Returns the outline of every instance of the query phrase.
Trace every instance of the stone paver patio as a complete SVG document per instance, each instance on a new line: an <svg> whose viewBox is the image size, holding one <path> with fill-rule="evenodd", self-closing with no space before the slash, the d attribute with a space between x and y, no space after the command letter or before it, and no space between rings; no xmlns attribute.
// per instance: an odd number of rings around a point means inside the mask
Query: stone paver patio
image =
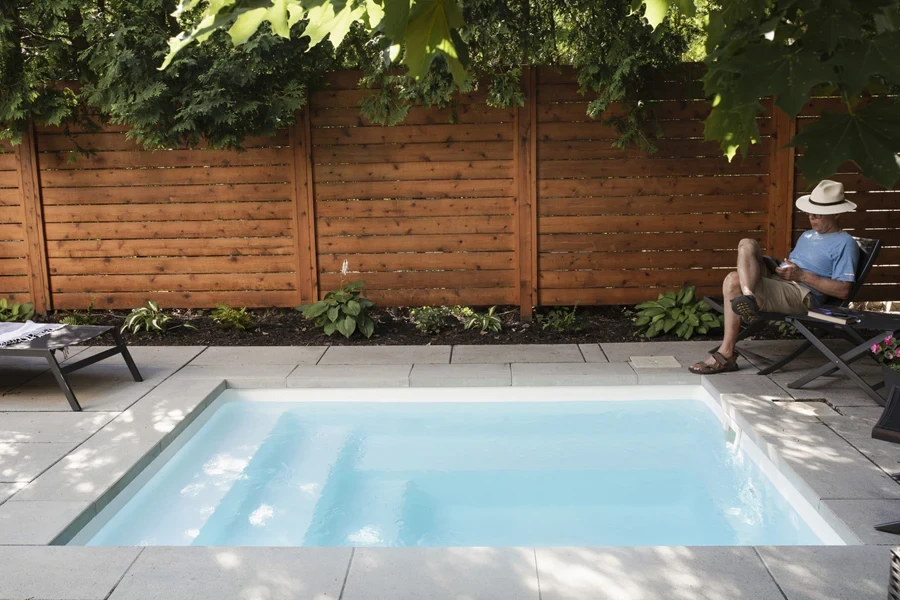
<svg viewBox="0 0 900 600"><path fill-rule="evenodd" d="M869 437L881 408L842 376L818 379L803 390L790 390L786 384L822 361L811 353L794 362L787 370L767 377L755 375L755 366L742 358L740 371L701 379L684 368L706 355L710 342L640 343L522 346L310 347L263 348L135 347L131 351L146 381L134 384L124 364L113 358L72 374L72 385L85 411L74 414L41 361L20 359L0 363L0 598L81 599L281 598L366 600L557 599L861 600L886 598L891 548L900 538L872 530L873 523L900 518L900 486L886 474L900 469L900 449ZM361 548L87 547L48 545L65 541L100 510L225 387L404 387L546 385L622 385L633 384L703 384L843 537L857 545L826 547L496 548ZM787 355L796 342L754 341L742 345L763 356ZM858 363L857 371L872 382L881 377L878 365ZM70 351L70 360L99 350L90 348Z"/></svg>

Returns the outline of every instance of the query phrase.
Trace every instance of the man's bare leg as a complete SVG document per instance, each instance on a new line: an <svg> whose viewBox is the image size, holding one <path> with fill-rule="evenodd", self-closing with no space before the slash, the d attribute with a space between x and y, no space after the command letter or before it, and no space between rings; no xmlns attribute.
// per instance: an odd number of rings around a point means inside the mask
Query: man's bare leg
<svg viewBox="0 0 900 600"><path fill-rule="evenodd" d="M763 266L763 257L760 246L756 240L750 239L742 239L739 243L738 248L737 271L740 281L740 290L742 294L752 296L761 278Z"/></svg>

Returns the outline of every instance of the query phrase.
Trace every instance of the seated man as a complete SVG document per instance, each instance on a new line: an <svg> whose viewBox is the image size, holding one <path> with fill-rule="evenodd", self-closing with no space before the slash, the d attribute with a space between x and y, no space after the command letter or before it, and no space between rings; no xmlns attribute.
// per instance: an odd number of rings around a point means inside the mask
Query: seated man
<svg viewBox="0 0 900 600"><path fill-rule="evenodd" d="M805 311L809 308L821 305L827 297L847 298L854 280L859 256L859 248L852 236L841 230L838 220L841 213L853 211L857 206L844 198L843 184L823 179L809 195L803 196L796 201L797 208L808 213L812 229L802 234L790 256L778 265L774 259L762 255L758 242L752 239L742 239L738 246L737 271L727 274L723 284L725 317L723 341L717 351L705 360L690 367L691 373L710 374L737 370L737 354L735 344L740 328L739 318L748 324L758 320L758 311L792 314Z"/></svg>

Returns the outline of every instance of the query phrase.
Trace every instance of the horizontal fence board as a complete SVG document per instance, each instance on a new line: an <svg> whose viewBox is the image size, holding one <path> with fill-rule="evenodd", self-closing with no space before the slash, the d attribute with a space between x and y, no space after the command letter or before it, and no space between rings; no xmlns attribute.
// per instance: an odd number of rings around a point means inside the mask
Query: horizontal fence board
<svg viewBox="0 0 900 600"><path fill-rule="evenodd" d="M708 213L725 212L730 213L761 212L766 210L768 197L762 194L719 196L715 195L689 196L598 197L578 198L543 198L538 205L539 217L589 215L634 215Z"/></svg>
<svg viewBox="0 0 900 600"><path fill-rule="evenodd" d="M199 149L193 150L162 150L154 152L142 151L98 152L88 155L76 155L73 161L66 153L45 153L39 154L40 169L74 170L81 169L126 169L156 167L231 167L236 166L289 164L291 159L289 148L251 148L241 152L237 152Z"/></svg>
<svg viewBox="0 0 900 600"><path fill-rule="evenodd" d="M54 308L63 310L86 309L92 302L95 309L128 309L144 305L148 299L152 299L163 308L202 308L211 307L221 302L236 307L285 307L297 305L300 301L299 293L295 291L225 291L203 292L178 292L154 291L153 292L109 293L100 294L94 293L54 293Z"/></svg>
<svg viewBox="0 0 900 600"><path fill-rule="evenodd" d="M9 275L0 272L0 293L4 297L9 298L11 294L27 294L29 289L28 277L24 275L9 274Z"/></svg>
<svg viewBox="0 0 900 600"><path fill-rule="evenodd" d="M451 199L397 200L338 200L316 203L316 217L428 217L470 215L498 215L511 214L514 210L515 199L511 197L499 198Z"/></svg>
<svg viewBox="0 0 900 600"><path fill-rule="evenodd" d="M15 171L17 168L17 163L16 158L14 153L0 153L0 171Z"/></svg>
<svg viewBox="0 0 900 600"><path fill-rule="evenodd" d="M410 162L473 161L482 160L513 160L513 148L511 143L506 141L472 142L461 144L454 142L329 145L315 146L312 159L316 165L341 163L368 164L387 162L399 163Z"/></svg>
<svg viewBox="0 0 900 600"><path fill-rule="evenodd" d="M24 226L20 224L0 224L0 240L9 241L19 241L25 239L25 233Z"/></svg>
<svg viewBox="0 0 900 600"><path fill-rule="evenodd" d="M514 116L514 111L510 109L501 109L488 106L484 104L462 104L453 109L448 107L443 109L420 106L413 106L409 108L405 117L399 124L406 125L465 124L513 122ZM311 109L311 127L348 127L377 125L362 116L360 107L332 108L318 106Z"/></svg>
<svg viewBox="0 0 900 600"><path fill-rule="evenodd" d="M227 275L233 273L275 273L294 272L297 262L292 255L280 256L191 257L167 258L81 258L74 259L57 258L50 261L50 273L54 275L134 275L157 274L209 274L218 273Z"/></svg>
<svg viewBox="0 0 900 600"><path fill-rule="evenodd" d="M625 216L588 216L542 217L539 221L539 231L543 234L566 233L621 233L652 232L668 233L682 231L707 232L764 230L767 224L767 215L763 213L719 213L711 214Z"/></svg>
<svg viewBox="0 0 900 600"><path fill-rule="evenodd" d="M237 202L228 203L183 204L179 203L127 205L81 205L49 206L45 208L45 221L49 223L80 222L105 222L144 221L148 222L171 221L253 220L264 219L291 219L293 209L289 202Z"/></svg>
<svg viewBox="0 0 900 600"><path fill-rule="evenodd" d="M125 134L119 133L88 133L74 135L70 138L64 135L38 134L36 147L39 153L50 152L78 153L78 146L86 150L107 151L142 151L153 152L153 150L146 150L139 144L133 140L127 138ZM277 132L271 136L256 136L246 139L242 145L245 148L288 146L287 130ZM193 149L209 148L209 144L205 142L199 142Z"/></svg>
<svg viewBox="0 0 900 600"><path fill-rule="evenodd" d="M856 297L856 301L879 301L892 300L900 298L900 284L890 284L886 285L864 285Z"/></svg>
<svg viewBox="0 0 900 600"><path fill-rule="evenodd" d="M493 270L491 271L440 271L418 272L409 271L403 272L372 272L360 274L360 278L365 279L365 290L384 289L412 289L510 287L515 287L515 270ZM341 288L341 274L321 273L319 277L321 289L327 290Z"/></svg>
<svg viewBox="0 0 900 600"><path fill-rule="evenodd" d="M698 139L659 139L653 141L659 151L653 152L642 150L631 144L622 149L613 146L610 140L600 142L588 140L542 141L538 143L538 160L576 160L626 158L643 158L658 159L675 157L680 158L720 158L724 155L718 143L705 141ZM760 143L751 145L748 149L748 156L768 156L773 145L773 138L762 138ZM734 160L741 160L739 154Z"/></svg>
<svg viewBox="0 0 900 600"><path fill-rule="evenodd" d="M179 185L192 185L266 183L289 182L292 177L291 169L286 166L238 166L234 167L179 167L144 169L114 169L41 171L41 184L48 188L65 187L152 185L174 184Z"/></svg>
<svg viewBox="0 0 900 600"><path fill-rule="evenodd" d="M629 269L620 270L608 269L609 270L553 271L539 273L541 287L552 288L623 287L670 286L695 285L720 285L729 271L717 269L651 269L647 270Z"/></svg>
<svg viewBox="0 0 900 600"><path fill-rule="evenodd" d="M47 240L102 239L134 239L244 237L289 237L292 231L292 220L258 220L256 221L171 222L141 223L125 223L57 224L46 224Z"/></svg>
<svg viewBox="0 0 900 600"><path fill-rule="evenodd" d="M340 273L344 259L348 261L349 268L355 272L386 271L472 270L506 270L514 268L515 252L421 252L417 253L340 254L323 254L319 256L319 268L322 273Z"/></svg>
<svg viewBox="0 0 900 600"><path fill-rule="evenodd" d="M0 188L18 188L18 175L16 171L0 171Z"/></svg>
<svg viewBox="0 0 900 600"><path fill-rule="evenodd" d="M22 258L16 258L12 259L6 258L0 258L0 275L5 276L28 275L28 265L26 260Z"/></svg>
<svg viewBox="0 0 900 600"><path fill-rule="evenodd" d="M850 230L853 235L864 237L877 237L884 234L862 235L856 230L895 230L900 228L900 211L876 211L872 212L853 212L843 214L840 218L839 224L841 228ZM794 216L794 226L799 229L806 230L810 229L809 219L807 213L796 212Z"/></svg>
<svg viewBox="0 0 900 600"><path fill-rule="evenodd" d="M515 236L510 233L493 233L495 234L443 235L389 236L391 235L319 237L317 241L319 254L376 253L407 252L444 252L467 251L515 251Z"/></svg>
<svg viewBox="0 0 900 600"><path fill-rule="evenodd" d="M167 186L121 187L67 188L43 189L43 200L46 205L79 204L139 204L169 202L214 202L268 200L292 200L292 187L288 184L230 184L213 186Z"/></svg>
<svg viewBox="0 0 900 600"><path fill-rule="evenodd" d="M418 125L375 126L348 128L330 128L312 129L311 138L313 146L324 145L392 143L417 143L495 141L511 141L513 137L512 124L481 124L479 125Z"/></svg>
<svg viewBox="0 0 900 600"><path fill-rule="evenodd" d="M678 119L704 119L709 115L711 108L710 104L704 100L667 100L663 101L652 101L644 103L644 108L657 119L667 120ZM537 109L537 123L563 122L567 123L578 122L594 122L599 119L593 119L587 115L589 102L549 103L539 105ZM613 104L600 115L600 119L615 117L623 117L627 115L627 109L621 105Z"/></svg>
<svg viewBox="0 0 900 600"><path fill-rule="evenodd" d="M510 196L514 195L512 179L468 180L436 181L371 182L331 183L316 185L316 201L340 200L356 198L360 199L375 198L379 199L394 198L426 198L483 197Z"/></svg>
<svg viewBox="0 0 900 600"><path fill-rule="evenodd" d="M311 109L321 108L333 108L360 107L360 102L371 95L373 91L364 89L352 89L350 90L325 90L314 92L309 100ZM479 91L466 94L453 94L453 102L461 105L468 104L484 104L488 96L486 91Z"/></svg>
<svg viewBox="0 0 900 600"><path fill-rule="evenodd" d="M471 307L514 304L518 302L518 289L511 287L506 288L496 287L492 288L462 288L424 289L367 290L364 295L379 306L413 306L459 305Z"/></svg>
<svg viewBox="0 0 900 600"><path fill-rule="evenodd" d="M50 275L51 290L56 293L78 293L147 292L154 295L157 291L251 291L294 290L297 276L293 274L267 273L265 274L231 274L227 276L203 274L182 274L174 275L162 274L137 277L125 275L91 275L87 276L65 275Z"/></svg>
<svg viewBox="0 0 900 600"><path fill-rule="evenodd" d="M538 178L543 179L639 176L686 176L709 175L750 174L768 174L768 160L761 157L749 157L743 160L736 160L730 163L724 158L699 158L627 159L538 161Z"/></svg>
<svg viewBox="0 0 900 600"><path fill-rule="evenodd" d="M21 206L21 200L18 188L10 188L6 189L0 189L0 207L4 207L4 211L8 207L17 207Z"/></svg>
<svg viewBox="0 0 900 600"><path fill-rule="evenodd" d="M447 162L415 162L349 165L317 165L313 167L314 182L386 181L411 180L506 179L513 177L511 161L449 161Z"/></svg>
<svg viewBox="0 0 900 600"><path fill-rule="evenodd" d="M676 248L687 250L718 249L724 250L732 248L736 249L740 240L745 238L754 239L764 245L765 241L764 232L751 232L703 233L658 233L650 235L642 234L539 234L538 247L541 252L613 252L655 250L669 250Z"/></svg>
<svg viewBox="0 0 900 600"><path fill-rule="evenodd" d="M9 258L23 258L27 256L27 244L23 241L12 241L0 240L0 258L8 259ZM0 273L4 272L2 268L0 268Z"/></svg>
<svg viewBox="0 0 900 600"><path fill-rule="evenodd" d="M598 122L587 122L583 123L549 123L539 124L537 128L537 136L539 143L550 141L597 140L616 140L622 137L615 127ZM704 122L699 120L674 120L672 121L660 121L658 124L662 132L660 137L672 139L681 138L704 138ZM773 131L768 119L759 122L760 135L771 135Z"/></svg>
<svg viewBox="0 0 900 600"><path fill-rule="evenodd" d="M700 62L692 62L690 63L682 63L667 71L659 74L658 85L674 81L700 81L706 72L706 66ZM550 65L536 66L537 76L539 84L554 84L565 83L570 84L577 80L578 69L570 66Z"/></svg>
<svg viewBox="0 0 900 600"><path fill-rule="evenodd" d="M646 269L663 267L667 269L676 268L690 269L694 268L735 267L736 261L736 250L718 251L712 250L690 251L675 250L669 251L620 252L547 253L541 253L538 258L540 270L546 272L591 269L599 270L612 269Z"/></svg>
<svg viewBox="0 0 900 600"><path fill-rule="evenodd" d="M201 239L111 240L52 241L48 243L48 258L58 258L154 257L234 256L269 256L292 255L296 250L296 245L292 238L284 237L272 237L270 238L223 238Z"/></svg>
<svg viewBox="0 0 900 600"><path fill-rule="evenodd" d="M671 286L656 288L652 287L624 288L615 287L609 288L553 289L540 289L538 295L540 304L547 306L571 306L575 304L586 305L601 304L634 304L645 301L657 299L658 294L669 291L676 292L683 286L679 284ZM695 292L696 297L721 295L721 286L698 286Z"/></svg>
<svg viewBox="0 0 900 600"><path fill-rule="evenodd" d="M387 235L391 234L406 235L451 234L505 233L513 231L513 221L511 216L503 215L487 215L483 216L459 217L445 217L437 219L421 218L317 218L317 227L320 235L327 236L360 235Z"/></svg>
<svg viewBox="0 0 900 600"><path fill-rule="evenodd" d="M539 105L558 102L582 102L596 99L596 93L589 91L584 94L579 93L579 85L570 83L560 84L538 82L536 98ZM653 100L700 100L705 99L706 95L701 81L688 81L678 84L662 85L653 90Z"/></svg>
<svg viewBox="0 0 900 600"><path fill-rule="evenodd" d="M766 191L766 177L754 176L714 177L682 177L660 178L656 177L636 178L621 178L570 180L539 180L538 185L538 194L540 198L553 197L618 196L657 195L713 194L717 195L761 193Z"/></svg>

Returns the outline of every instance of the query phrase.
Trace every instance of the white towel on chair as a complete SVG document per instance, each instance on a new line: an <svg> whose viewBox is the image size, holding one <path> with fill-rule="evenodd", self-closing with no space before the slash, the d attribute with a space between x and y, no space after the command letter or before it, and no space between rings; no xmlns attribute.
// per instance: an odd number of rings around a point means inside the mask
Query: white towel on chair
<svg viewBox="0 0 900 600"><path fill-rule="evenodd" d="M0 348L13 344L30 341L37 338L42 337L64 326L61 324L40 324L29 320L24 323L0 323Z"/></svg>

